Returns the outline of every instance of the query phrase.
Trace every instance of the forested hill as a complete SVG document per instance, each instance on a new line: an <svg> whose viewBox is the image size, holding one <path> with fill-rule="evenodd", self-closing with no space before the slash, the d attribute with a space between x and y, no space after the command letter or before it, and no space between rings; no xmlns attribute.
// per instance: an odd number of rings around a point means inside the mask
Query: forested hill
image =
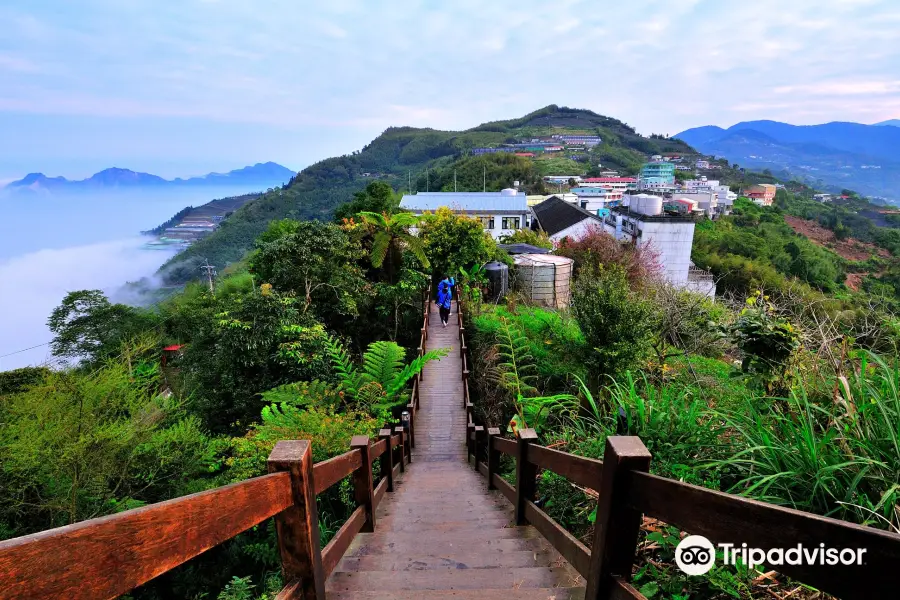
<svg viewBox="0 0 900 600"><path fill-rule="evenodd" d="M271 220L285 218L329 220L336 207L373 180L385 181L395 189L405 191L410 183L414 190L453 189L453 169L457 171L458 190L481 190L485 171L488 190L498 190L518 179L529 191L542 192L541 176L553 172L596 174L598 164L629 174L635 173L650 154L695 152L685 142L659 136L643 137L621 121L586 110L551 105L517 119L489 122L464 131L445 131L423 128L391 127L361 150L349 155L325 159L301 171L287 185L266 194L243 207L225 221L216 233L181 253L160 268L160 272L168 283L177 284L198 277L198 266L205 258L220 268L241 259ZM580 162L562 158L544 161L534 161L510 155L469 156L468 150L552 134L574 132L601 136L603 143L584 155Z"/></svg>

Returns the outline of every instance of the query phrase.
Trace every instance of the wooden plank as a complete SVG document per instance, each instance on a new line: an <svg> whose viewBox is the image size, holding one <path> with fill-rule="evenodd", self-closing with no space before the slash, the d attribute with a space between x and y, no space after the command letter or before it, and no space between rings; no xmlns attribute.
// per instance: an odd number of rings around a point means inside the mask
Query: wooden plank
<svg viewBox="0 0 900 600"><path fill-rule="evenodd" d="M363 529L367 532L372 532L377 525L375 510L374 487L371 464L369 453L370 446L368 436L362 435L354 435L351 440L351 448L360 452L361 466L352 472L352 482L356 504L365 509L366 519Z"/></svg>
<svg viewBox="0 0 900 600"><path fill-rule="evenodd" d="M547 540L580 574L586 578L590 567L590 552L588 548L532 502L528 502L524 511L528 522L544 536Z"/></svg>
<svg viewBox="0 0 900 600"><path fill-rule="evenodd" d="M376 590L380 591L403 590L422 590L463 589L476 590L506 588L507 593L522 588L543 588L559 586L566 587L577 585L580 578L568 568L527 567L521 568L468 569L405 571L334 572L327 584L326 591L329 595L335 592Z"/></svg>
<svg viewBox="0 0 900 600"><path fill-rule="evenodd" d="M627 500L628 475L634 471L648 471L652 456L637 436L609 436L606 441L604 456L604 464L597 505L589 573L586 577L586 598L592 600L603 598L614 576L618 576L627 580L631 578L641 521L641 512L628 505Z"/></svg>
<svg viewBox="0 0 900 600"><path fill-rule="evenodd" d="M575 587L554 587L552 588L527 588L517 589L513 592L509 589L481 589L474 593L470 590L414 590L368 591L329 592L328 600L470 600L474 598L481 600L529 600L584 600L584 589Z"/></svg>
<svg viewBox="0 0 900 600"><path fill-rule="evenodd" d="M315 464L313 468L315 485L315 494L317 495L323 492L342 479L348 476L355 470L362 466L362 459L360 451L356 448L343 454Z"/></svg>
<svg viewBox="0 0 900 600"><path fill-rule="evenodd" d="M366 521L366 516L365 507L359 506L352 514L322 551L322 562L325 575L326 578L331 575L335 567L342 558L357 534L359 533Z"/></svg>
<svg viewBox="0 0 900 600"><path fill-rule="evenodd" d="M510 456L516 456L517 449L517 445L515 441L503 438L498 436L494 440L494 448L502 454Z"/></svg>
<svg viewBox="0 0 900 600"><path fill-rule="evenodd" d="M637 510L666 522L692 534L703 535L715 543L729 543L767 550L774 548L794 548L799 544L811 551L821 547L843 549L866 549L862 565L783 565L774 568L785 575L833 595L846 599L882 597L884 590L895 589L898 581L897 566L900 562L900 535L707 489L642 473L633 473L628 478L626 502Z"/></svg>
<svg viewBox="0 0 900 600"><path fill-rule="evenodd" d="M380 483L376 487L374 492L375 502L375 507L377 508L384 496L387 490L388 486L388 477L382 477Z"/></svg>
<svg viewBox="0 0 900 600"><path fill-rule="evenodd" d="M269 475L120 513L0 542L0 595L5 600L44 598L89 599L117 597L293 505L289 473L275 473Z"/></svg>
<svg viewBox="0 0 900 600"><path fill-rule="evenodd" d="M602 466L602 461L579 456L537 445L530 445L528 451L529 461L542 468L546 469L564 477L582 486L596 490L599 489Z"/></svg>
<svg viewBox="0 0 900 600"><path fill-rule="evenodd" d="M537 441L538 437L534 429L526 428L518 430L516 462L516 490L517 494L515 506L516 525L524 525L528 522L525 513L525 507L528 501L535 500L537 485L536 481L537 475L537 469L529 460L529 447Z"/></svg>
<svg viewBox="0 0 900 600"><path fill-rule="evenodd" d="M325 577L322 567L318 518L311 445L310 440L282 440L277 443L267 459L268 472L287 472L290 476L293 504L278 514L275 519L277 538L281 563L282 578L287 584L300 583L285 600L325 600Z"/></svg>
<svg viewBox="0 0 900 600"><path fill-rule="evenodd" d="M515 505L516 499L516 491L514 486L502 478L498 473L494 475L493 483L496 489L500 491L509 501Z"/></svg>
<svg viewBox="0 0 900 600"><path fill-rule="evenodd" d="M610 585L609 596L610 600L647 600L647 598L631 585L618 577L614 577Z"/></svg>
<svg viewBox="0 0 900 600"><path fill-rule="evenodd" d="M383 439L382 439L372 445L371 456L373 460L379 457L386 451L387 447L387 442Z"/></svg>

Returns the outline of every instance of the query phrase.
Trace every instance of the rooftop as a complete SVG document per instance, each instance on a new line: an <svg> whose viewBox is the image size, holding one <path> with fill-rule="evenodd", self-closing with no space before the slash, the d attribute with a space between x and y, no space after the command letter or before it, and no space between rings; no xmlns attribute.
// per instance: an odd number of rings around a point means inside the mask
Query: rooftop
<svg viewBox="0 0 900 600"><path fill-rule="evenodd" d="M533 212L540 227L550 236L554 235L586 219L593 219L600 223L600 217L585 210L556 196L552 196L546 200L532 207Z"/></svg>
<svg viewBox="0 0 900 600"><path fill-rule="evenodd" d="M528 209L525 193L511 190L500 192L420 192L410 195L404 195L399 207L415 211L433 211L442 207L447 207L454 210L470 213L498 213L502 211L525 213Z"/></svg>

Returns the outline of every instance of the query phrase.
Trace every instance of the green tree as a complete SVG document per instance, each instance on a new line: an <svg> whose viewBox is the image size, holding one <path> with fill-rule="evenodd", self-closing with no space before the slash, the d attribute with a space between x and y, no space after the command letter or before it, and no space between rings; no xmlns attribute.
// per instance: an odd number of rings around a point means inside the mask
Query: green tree
<svg viewBox="0 0 900 600"><path fill-rule="evenodd" d="M475 265L482 265L497 255L496 243L484 229L480 220L455 213L444 207L437 210L434 214L424 215L419 234L423 240L425 251L434 273L440 276L458 273L460 266L467 269Z"/></svg>
<svg viewBox="0 0 900 600"><path fill-rule="evenodd" d="M626 272L620 266L614 265L598 272L584 271L576 282L572 300L573 313L584 335L589 350L587 359L595 375L612 375L629 370L637 370L643 366L641 362L647 355L655 328L656 315L653 303L641 294L630 289Z"/></svg>
<svg viewBox="0 0 900 600"><path fill-rule="evenodd" d="M53 310L48 320L47 324L54 337L50 345L51 350L55 356L77 359L83 359L91 363L96 363L117 354L122 344L143 331L153 328L157 321L155 315L147 311L121 304L112 304L100 290L79 290L67 294L60 305Z"/></svg>
<svg viewBox="0 0 900 600"><path fill-rule="evenodd" d="M364 190L354 194L353 200L339 206L335 210L334 218L336 223L341 223L346 219L350 219L363 212L385 213L389 215L399 211L400 198L388 183L375 181L368 184Z"/></svg>
<svg viewBox="0 0 900 600"><path fill-rule="evenodd" d="M528 229L518 229L511 234L501 237L499 241L502 244L527 244L548 249L553 249L553 243L544 230L536 231Z"/></svg>
<svg viewBox="0 0 900 600"><path fill-rule="evenodd" d="M252 258L250 268L260 283L269 283L279 291L296 293L303 301L301 311L306 312L315 305L319 315L325 317L332 315L356 315L356 300L363 284L361 272L355 265L361 250L339 226L315 221L298 222L296 231L261 246L257 254Z"/></svg>
<svg viewBox="0 0 900 600"><path fill-rule="evenodd" d="M372 267L381 268L387 260L387 281L393 284L397 267L402 264L402 252L407 249L427 270L430 265L421 239L410 233L409 228L416 226L422 218L410 213L398 213L394 215L366 211L359 213L373 238L370 256Z"/></svg>

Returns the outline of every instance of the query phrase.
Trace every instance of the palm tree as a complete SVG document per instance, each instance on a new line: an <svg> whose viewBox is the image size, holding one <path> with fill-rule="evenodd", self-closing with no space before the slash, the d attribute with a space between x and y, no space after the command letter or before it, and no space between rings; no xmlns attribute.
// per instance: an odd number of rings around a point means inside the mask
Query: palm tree
<svg viewBox="0 0 900 600"><path fill-rule="evenodd" d="M359 212L364 223L368 225L374 236L373 244L371 250L371 262L373 267L380 268L388 260L388 272L389 280L393 283L395 256L399 257L403 248L409 249L425 269L429 268L430 264L426 256L422 242L418 237L410 233L409 228L419 224L421 218L411 213L401 213L393 214L369 212Z"/></svg>

